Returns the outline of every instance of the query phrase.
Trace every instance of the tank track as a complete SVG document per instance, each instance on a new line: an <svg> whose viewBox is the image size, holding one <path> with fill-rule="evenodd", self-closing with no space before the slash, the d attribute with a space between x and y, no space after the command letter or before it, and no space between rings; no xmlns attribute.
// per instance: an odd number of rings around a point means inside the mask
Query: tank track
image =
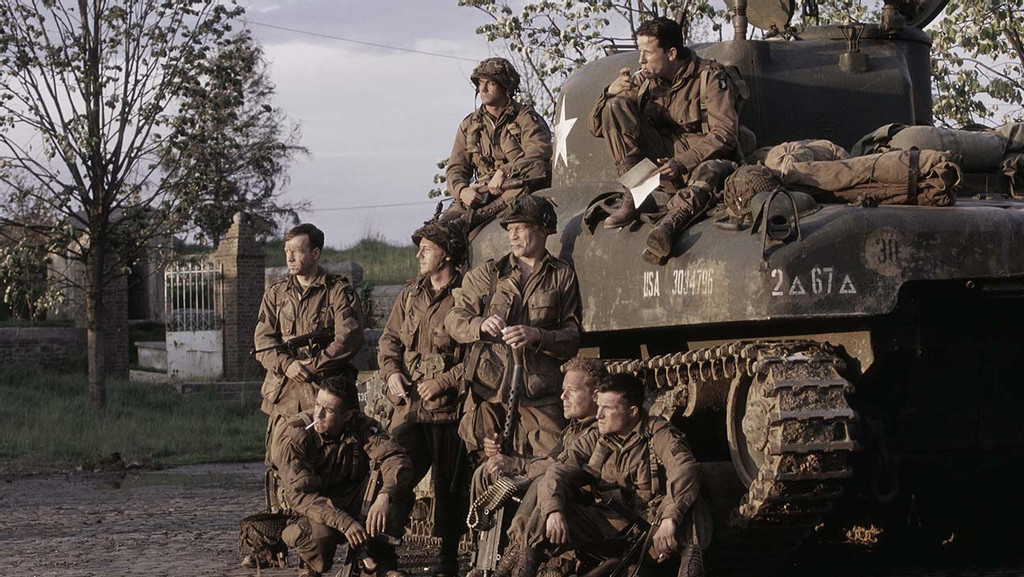
<svg viewBox="0 0 1024 577"><path fill-rule="evenodd" d="M739 377L750 386L739 404L743 406L742 431L757 471L739 505L733 509L725 531L715 534L711 553L715 575L755 575L771 573L811 533L842 492L844 482L852 473L848 458L860 448L849 432L856 415L845 399L854 387L838 373L845 367L830 345L811 341L757 342L738 341L714 347L654 357L643 361L615 361L607 364L610 372L654 372L656 401L651 412L671 413L671 408L656 399L660 396L678 408L688 402L686 391Z"/></svg>

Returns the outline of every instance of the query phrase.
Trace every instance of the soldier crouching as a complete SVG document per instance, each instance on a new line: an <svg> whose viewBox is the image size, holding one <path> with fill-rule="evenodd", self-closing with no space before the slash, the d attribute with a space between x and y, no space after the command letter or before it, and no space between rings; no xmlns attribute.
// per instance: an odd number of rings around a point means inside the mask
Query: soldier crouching
<svg viewBox="0 0 1024 577"><path fill-rule="evenodd" d="M271 449L272 468L278 479L278 497L282 507L294 514L292 520L282 533L282 540L297 551L303 563L302 577L317 576L331 569L338 544L347 544L353 551L346 556L346 563L361 557L363 575L382 575L398 567L393 541L401 535L411 501L412 464L405 451L384 432L379 424L360 411L354 383L342 376L323 380L313 410L300 413L286 423L274 437Z"/></svg>
<svg viewBox="0 0 1024 577"><path fill-rule="evenodd" d="M537 484L537 505L511 535L512 541L494 577L533 577L543 559L567 550L576 550L577 557L598 560L602 575L619 565L647 565L679 562L679 577L700 577L703 573L702 551L710 541L711 523L707 506L699 497L700 471L682 433L661 418L648 415L642 408L644 392L642 382L630 375L615 375L597 388L597 426L579 438Z"/></svg>

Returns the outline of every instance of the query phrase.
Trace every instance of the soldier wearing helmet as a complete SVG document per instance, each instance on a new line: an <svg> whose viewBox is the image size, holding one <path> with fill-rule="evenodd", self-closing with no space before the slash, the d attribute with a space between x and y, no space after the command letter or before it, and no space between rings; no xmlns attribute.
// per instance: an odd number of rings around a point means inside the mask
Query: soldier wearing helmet
<svg viewBox="0 0 1024 577"><path fill-rule="evenodd" d="M447 188L454 201L447 218L456 218L471 209L478 209L500 198L507 202L516 196L550 186L551 133L547 124L531 107L516 101L514 97L519 87L520 76L510 62L503 58L488 58L478 64L470 78L480 98L481 106L463 120L459 126L446 171Z"/></svg>
<svg viewBox="0 0 1024 577"><path fill-rule="evenodd" d="M467 502L469 475L458 470L460 464L465 465L464 449L458 435L459 394L462 372L463 346L450 337L444 326L444 319L454 303L452 292L462 281L461 267L466 260L468 244L465 232L456 223L430 221L413 233L412 240L418 247L419 277L407 284L399 294L380 338L378 355L379 375L386 384L386 396L393 406L390 428L394 440L406 450L412 459L415 486L433 466L435 535L442 538L441 552L434 571L435 576L454 577L458 575L458 545L466 515L462 510Z"/></svg>
<svg viewBox="0 0 1024 577"><path fill-rule="evenodd" d="M469 345L464 363L464 378L469 387L458 432L478 463L493 454L493 448L485 450L484 439L497 440L499 432L505 429L513 365L513 349L523 353L521 392L518 409L511 417L515 424L512 450L521 457L546 456L554 446L565 424L560 403L561 384L560 365L577 353L579 347L581 306L576 275L569 264L551 255L545 248L546 237L556 231L557 218L551 201L537 195L525 195L512 200L499 222L506 231L511 251L500 259L490 260L471 270L455 293L455 304L445 320L448 331L457 341Z"/></svg>

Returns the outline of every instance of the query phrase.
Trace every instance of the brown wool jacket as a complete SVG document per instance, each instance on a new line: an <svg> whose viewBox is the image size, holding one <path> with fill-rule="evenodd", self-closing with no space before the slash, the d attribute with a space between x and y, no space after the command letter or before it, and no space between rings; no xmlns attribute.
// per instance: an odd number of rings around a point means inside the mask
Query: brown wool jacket
<svg viewBox="0 0 1024 577"><path fill-rule="evenodd" d="M447 189L453 198L458 199L461 192L473 182L487 182L499 168L505 173L506 178L529 179L540 177L550 177L552 148L551 132L545 121L530 107L512 100L496 121L481 107L469 115L460 123L446 170ZM529 188L535 190L546 187L546 182ZM510 191L513 197L520 189Z"/></svg>
<svg viewBox="0 0 1024 577"><path fill-rule="evenodd" d="M303 289L293 275L283 277L272 284L264 294L254 334L255 348L264 348L319 329L333 326L334 340L326 346L300 350L300 354L309 351L312 359L310 369L323 377L338 375L358 351L363 341L362 307L354 290L347 278L331 274L320 268L318 275L311 285ZM309 397L313 387L307 383L293 382L284 375L289 365L299 359L285 350L272 350L257 354L257 359L267 371L261 391L263 397L262 410L268 415L275 413L294 414L309 407L297 397Z"/></svg>
<svg viewBox="0 0 1024 577"><path fill-rule="evenodd" d="M399 294L378 343L378 361L380 378L385 382L395 373L404 374L414 384L407 393L408 401L388 397L400 412L406 413L405 419L412 422L455 422L458 418L459 393L462 374L463 347L450 336L444 325L444 319L454 304L452 289L461 285L462 275L457 275L450 283L435 294L427 277L407 284ZM424 354L437 354L444 358L444 372L434 377L442 390L442 396L424 402L417 395L415 385L420 382L419 371L410 371L405 362L408 352Z"/></svg>
<svg viewBox="0 0 1024 577"><path fill-rule="evenodd" d="M523 287L519 287L520 268L514 256L509 254L498 260L489 260L468 273L459 289L454 290L455 305L446 317L445 325L452 337L459 342L471 345L466 353L464 365L465 377L471 384L473 391L484 400L505 401L513 366L509 347L481 332L481 323L492 314L502 317L509 326L529 325L540 329L541 340L536 347L526 348L524 356L524 371L525 393L521 401L522 406L536 406L558 403L561 390L560 364L576 354L579 348L581 307L577 277L569 264L546 252Z"/></svg>
<svg viewBox="0 0 1024 577"><path fill-rule="evenodd" d="M338 440L326 439L314 430L305 428L312 418L310 412L291 418L280 434L280 440L274 444L272 465L280 481L280 494L286 507L316 522L344 531L352 522L362 503L364 483L373 467L379 468L382 481L380 492L388 495L394 504L411 489L413 476L411 460L401 447L387 435L376 421L359 412L350 422Z"/></svg>
<svg viewBox="0 0 1024 577"><path fill-rule="evenodd" d="M621 95L638 101L643 119L663 135L672 135L674 139L674 159L690 173L701 162L714 158L733 159L739 147L740 124L735 102L738 96L732 82L717 62L700 58L688 47L689 63L679 70L671 83L655 80L647 81L636 90L626 92ZM702 133L700 109L700 85L701 69L711 66L714 70L706 87L708 132ZM601 113L609 97L606 89L597 100L590 117L590 131L594 136L602 137Z"/></svg>

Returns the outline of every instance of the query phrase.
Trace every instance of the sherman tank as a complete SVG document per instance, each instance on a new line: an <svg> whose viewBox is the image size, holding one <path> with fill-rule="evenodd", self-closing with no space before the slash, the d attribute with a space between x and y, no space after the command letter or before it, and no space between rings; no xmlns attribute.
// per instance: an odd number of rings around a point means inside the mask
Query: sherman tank
<svg viewBox="0 0 1024 577"><path fill-rule="evenodd" d="M624 65L636 69L636 52L607 56L580 69L561 89L557 110L553 187L540 192L558 204L559 232L548 240L548 250L576 267L583 305L583 354L605 358L611 370L643 374L649 389L650 412L672 419L686 434L705 471L705 490L716 514L712 575L762 574L778 567L811 534L828 530L891 534L911 524L944 538L969 534L976 499L985 491L998 508L1017 502L1004 468L1020 464L1024 438L1019 360L1024 357L1021 322L1024 317L1024 203L1012 197L1002 175L965 174L954 207L827 205L811 195L778 194L753 200L765 218L759 227L738 227L710 216L679 234L668 262L660 267L640 258L651 224L611 231L583 219L596 198L622 190L604 142L588 134L587 119L598 95ZM737 12L737 40L694 47L700 55L738 67L751 90L740 120L757 135L759 146L803 139L827 139L847 148L882 124L930 125L932 120L929 36L920 29L940 12L945 1L886 3L883 22L863 26L851 40L848 26L815 26L790 39L746 40L745 17ZM762 28L784 30L792 13L792 3L749 1L749 19ZM474 263L508 252L504 231L493 221L480 229L473 242Z"/></svg>

